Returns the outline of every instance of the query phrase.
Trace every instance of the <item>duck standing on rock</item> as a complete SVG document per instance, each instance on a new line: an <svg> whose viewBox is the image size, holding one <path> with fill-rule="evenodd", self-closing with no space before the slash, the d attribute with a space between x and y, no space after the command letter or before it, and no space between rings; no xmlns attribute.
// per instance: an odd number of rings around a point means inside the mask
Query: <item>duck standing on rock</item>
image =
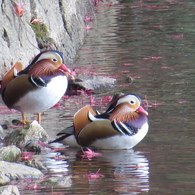
<svg viewBox="0 0 195 195"><path fill-rule="evenodd" d="M3 77L1 85L1 92L2 98L7 107L11 109L15 109L21 112L24 124L26 120L24 113L38 113L38 122L41 123L40 113L47 110L53 106L59 101L66 91L68 83L68 77L72 75L70 71L64 64L63 54L58 51L54 50L48 50L40 53L35 57L29 66L22 70L22 64L18 62L14 65L8 73Z"/></svg>
<svg viewBox="0 0 195 195"><path fill-rule="evenodd" d="M98 149L128 149L133 147L139 143L146 135L149 128L147 116L148 114L146 110L141 106L141 99L137 95L131 94L125 94L118 97L114 96L107 109L106 112L102 113L95 112L90 106L86 106L82 108L74 115L73 122L73 126L69 127L56 135L62 136L53 142L60 142L74 147L78 146L87 147L92 147Z"/></svg>

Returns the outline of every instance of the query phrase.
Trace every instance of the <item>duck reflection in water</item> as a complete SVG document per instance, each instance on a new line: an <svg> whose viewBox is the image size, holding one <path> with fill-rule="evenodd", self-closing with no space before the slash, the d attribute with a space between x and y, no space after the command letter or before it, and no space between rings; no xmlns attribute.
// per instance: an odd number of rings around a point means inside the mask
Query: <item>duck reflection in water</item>
<svg viewBox="0 0 195 195"><path fill-rule="evenodd" d="M81 151L78 152L78 149L74 148L70 148L65 151L63 155L68 156L67 164L68 172L72 176L73 180L72 186L83 194L105 194L138 194L142 192L149 192L149 163L147 158L140 152L136 152L132 149L128 150L97 150L101 155L93 157L92 159L81 158ZM63 171L64 168L64 164L60 164L58 161L58 168L60 171L60 165ZM91 175L95 175L95 173L97 177L91 177Z"/></svg>

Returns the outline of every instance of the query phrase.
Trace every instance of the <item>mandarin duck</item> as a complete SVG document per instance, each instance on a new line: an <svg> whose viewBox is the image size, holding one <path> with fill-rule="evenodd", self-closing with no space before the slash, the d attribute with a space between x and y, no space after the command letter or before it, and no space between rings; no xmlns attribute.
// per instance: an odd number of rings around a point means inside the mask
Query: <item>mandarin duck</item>
<svg viewBox="0 0 195 195"><path fill-rule="evenodd" d="M56 134L60 137L52 142L61 142L70 146L76 147L77 146L86 147L90 147L98 149L128 149L133 147L139 143L146 135L148 131L149 126L147 117L148 113L141 105L141 99L137 96L133 94L125 94L118 97L114 96L112 100L109 104L108 108L105 113L100 113L93 110L90 106L86 106L82 108L74 115L73 120L73 126L69 127Z"/></svg>
<svg viewBox="0 0 195 195"><path fill-rule="evenodd" d="M1 85L1 92L2 98L4 102L8 108L17 110L21 112L24 123L26 119L24 113L38 113L38 121L40 124L41 118L41 112L45 111L55 105L59 101L66 91L68 83L68 79L67 77L71 76L70 70L63 64L64 62L63 55L59 51L53 50L48 50L40 53L34 58L30 65L23 69L21 63L17 62L3 78Z"/></svg>

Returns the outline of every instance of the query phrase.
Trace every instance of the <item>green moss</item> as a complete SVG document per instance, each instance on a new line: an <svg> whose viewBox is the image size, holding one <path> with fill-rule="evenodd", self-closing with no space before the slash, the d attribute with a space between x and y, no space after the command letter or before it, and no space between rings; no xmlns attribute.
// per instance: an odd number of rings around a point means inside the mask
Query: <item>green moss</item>
<svg viewBox="0 0 195 195"><path fill-rule="evenodd" d="M48 29L46 25L42 23L29 23L29 24L33 30L36 36L36 37L38 44L38 45L40 49L45 48L47 48L49 45L54 44L55 44L55 42L51 37L50 39Z"/></svg>
<svg viewBox="0 0 195 195"><path fill-rule="evenodd" d="M35 33L37 37L43 38L47 38L48 36L48 30L46 25L42 23L35 24L29 23L31 27Z"/></svg>

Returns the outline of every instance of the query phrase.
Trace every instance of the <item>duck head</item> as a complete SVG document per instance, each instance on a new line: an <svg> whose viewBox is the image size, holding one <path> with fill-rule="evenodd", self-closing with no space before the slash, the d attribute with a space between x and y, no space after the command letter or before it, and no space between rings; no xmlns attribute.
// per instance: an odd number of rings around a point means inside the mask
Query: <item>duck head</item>
<svg viewBox="0 0 195 195"><path fill-rule="evenodd" d="M128 95L123 95L119 97L112 101L109 107L106 112L111 114L110 115L109 119L112 121L121 122L127 122L131 120L134 120L138 118L139 114L146 115L147 117L148 113L141 105L141 99L137 96L133 94L126 94Z"/></svg>
<svg viewBox="0 0 195 195"><path fill-rule="evenodd" d="M23 70L18 73L18 75L25 74L27 74L34 77L35 78L52 75L58 73L56 72L61 72L67 76L67 77L71 77L71 72L64 64L64 58L61 52L54 50L47 50L38 54L31 63L30 65Z"/></svg>

